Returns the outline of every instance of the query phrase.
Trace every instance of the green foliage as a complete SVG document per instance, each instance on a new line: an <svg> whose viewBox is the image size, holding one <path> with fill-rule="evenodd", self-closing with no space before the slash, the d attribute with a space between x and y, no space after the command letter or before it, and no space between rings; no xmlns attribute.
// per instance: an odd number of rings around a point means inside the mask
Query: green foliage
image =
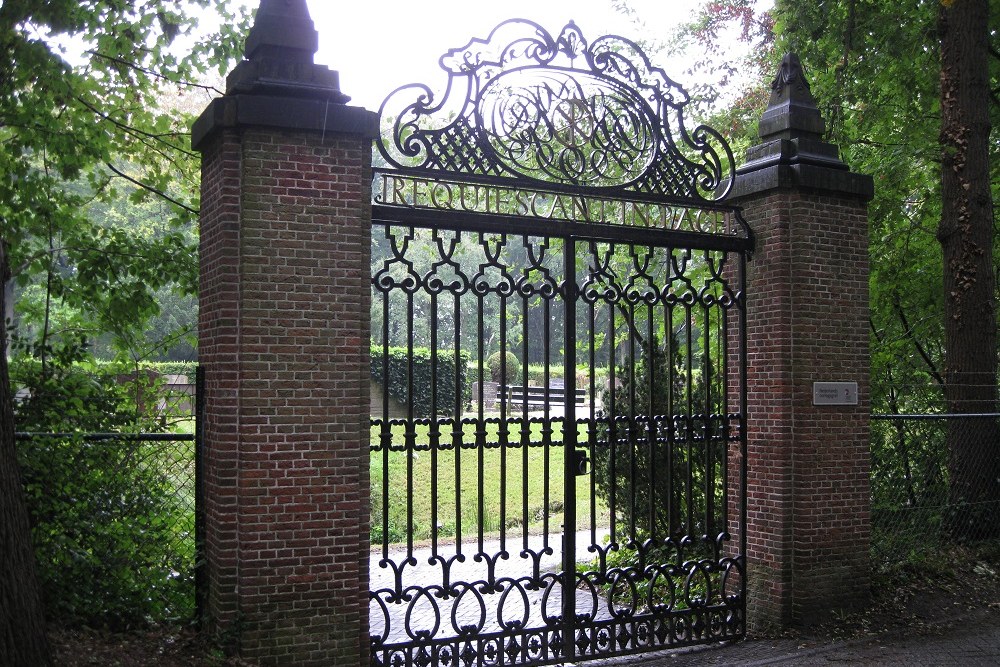
<svg viewBox="0 0 1000 667"><path fill-rule="evenodd" d="M204 95L193 104L185 100L193 92L204 93L207 87L189 83L231 69L249 26L249 13L228 0L101 2L94 0L25 0L0 3L0 240L12 268L13 279L0 286L16 308L0 314L4 327L12 323L13 352L23 372L14 384L32 393L16 407L18 429L73 432L146 428L148 417L137 401L153 399L141 386L123 387L112 381L114 372L128 372L167 343L150 340L147 322L161 310L157 294L194 294L197 282L196 238L199 162L190 145L188 108L204 106ZM162 521L173 509L168 483L145 446L91 445L73 439L25 443L20 452L33 518L38 559L51 616L121 626L141 619L183 616L180 606L155 593L191 584L171 572L191 572L163 554L173 529ZM79 362L91 360L95 344L132 363L96 376L79 372ZM212 25L210 10L220 18L216 34L198 27ZM0 611L5 627L16 629L18 620Z"/></svg>
<svg viewBox="0 0 1000 667"><path fill-rule="evenodd" d="M0 45L5 56L0 63L0 240L9 247L17 305L14 322L20 337L45 342L50 338L84 332L92 342L105 334L112 350L135 360L153 354L162 343L157 339L151 345L146 322L158 313L164 293L191 294L196 290L197 275L195 219L197 215L199 170L197 155L191 150L187 109L203 106L206 96L193 103L185 100L207 88L190 82L204 79L211 72L228 70L235 59L250 19L246 10L233 14L231 1L194 0L182 5L161 0L126 3L27 1L0 6ZM222 19L215 35L198 26L211 24L209 9Z"/></svg>
<svg viewBox="0 0 1000 667"><path fill-rule="evenodd" d="M595 448L593 466L598 495L611 505L612 495L616 498L614 508L617 518L628 526L636 526L643 535L670 536L671 526L670 517L663 512L657 512L654 525L650 525L648 508L653 503L665 507L665 501L675 485L662 470L666 452L658 445L651 450L648 446L647 424L636 422L634 416L666 415L669 411L667 388L672 380L666 352L654 342L652 359L645 348L632 374L623 367L618 374L622 381L615 389L607 388L602 397L602 417L612 422L599 425L598 439L603 445ZM649 390L651 375L653 385L662 389L651 394ZM634 492L635 506L628 501Z"/></svg>
<svg viewBox="0 0 1000 667"><path fill-rule="evenodd" d="M72 433L64 437L37 437L19 442L19 454L42 590L49 618L99 627L124 628L148 622L190 618L192 613L194 552L189 533L193 528L191 505L179 494L171 466L176 466L162 444L114 441L86 442L82 432L134 432L154 430L154 425L136 403L135 396L150 396L146 376L140 374L132 383L121 381L130 374L128 366L109 364L48 365L42 374L40 364L22 361L11 370L15 385L30 392L16 404L16 425L20 431ZM66 359L73 357L68 350L50 356Z"/></svg>
<svg viewBox="0 0 1000 667"><path fill-rule="evenodd" d="M144 362L141 368L152 370L161 375L183 375L187 377L189 383L194 384L198 362L182 361L169 361L167 362Z"/></svg>
<svg viewBox="0 0 1000 667"><path fill-rule="evenodd" d="M528 382L531 385L544 385L546 374L546 366L542 364L529 364L527 368ZM559 364L558 366L551 366L547 367L549 379L563 379L564 375L564 368Z"/></svg>
<svg viewBox="0 0 1000 667"><path fill-rule="evenodd" d="M704 405L705 388L702 382L694 382L689 390L679 346L671 345L673 359L668 358L667 350L654 337L651 346L645 345L632 373L622 367L617 374L617 388L607 388L602 397L602 418L607 420L599 425L598 446L593 449L593 468L598 494L614 510L617 520L636 538L679 536L689 529L694 531L693 537L699 537L719 528L722 519L714 515L709 519L715 526L705 524L708 508L705 487L706 474L704 444L694 448L664 438L665 430L676 427L680 405L687 405L686 394L690 390L692 405ZM721 494L720 481L714 478L711 485L715 494ZM651 424L648 416L667 416L660 424ZM716 473L722 469L720 463L715 461ZM716 502L715 511L720 511L720 503ZM710 455L716 457L721 453L716 451Z"/></svg>
<svg viewBox="0 0 1000 667"><path fill-rule="evenodd" d="M432 417L435 399L437 415L450 415L454 413L457 397L463 404L471 395L471 388L468 383L467 372L469 354L463 351L456 354L453 350L441 349L434 352L427 348L414 348L412 352L413 378L413 410L416 417ZM388 347L385 354L382 346L372 345L371 350L371 378L378 383L384 382L386 371L388 375L389 395L405 405L410 399L409 389L410 383L409 370L411 358L407 348ZM456 379L461 394L456 396ZM436 388L433 379L436 371Z"/></svg>
<svg viewBox="0 0 1000 667"><path fill-rule="evenodd" d="M513 352L507 351L502 353L498 351L490 355L486 360L486 365L489 371L492 381L500 383L505 379L507 384L516 384L520 382L521 372L521 365L517 357Z"/></svg>

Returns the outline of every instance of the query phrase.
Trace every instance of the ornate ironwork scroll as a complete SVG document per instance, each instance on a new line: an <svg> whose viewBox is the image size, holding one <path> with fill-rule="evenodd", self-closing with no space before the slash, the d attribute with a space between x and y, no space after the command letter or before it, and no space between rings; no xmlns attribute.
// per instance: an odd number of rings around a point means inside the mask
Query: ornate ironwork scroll
<svg viewBox="0 0 1000 667"><path fill-rule="evenodd" d="M514 181L566 192L599 192L606 197L666 200L690 206L721 200L729 193L735 169L731 150L719 132L702 124L689 131L684 120L689 94L658 67L654 67L637 44L617 36L603 36L589 43L571 21L556 39L536 23L516 18L499 25L486 39L474 39L464 47L447 52L439 62L448 75L447 89L440 100L427 85L408 85L395 90L381 107L382 128L378 148L385 161L399 170L419 172L426 177L504 184Z"/></svg>

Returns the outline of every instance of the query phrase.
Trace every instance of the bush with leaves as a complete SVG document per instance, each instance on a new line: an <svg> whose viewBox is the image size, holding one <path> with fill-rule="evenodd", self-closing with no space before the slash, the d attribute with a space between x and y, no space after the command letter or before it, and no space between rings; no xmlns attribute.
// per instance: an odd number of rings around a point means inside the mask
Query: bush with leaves
<svg viewBox="0 0 1000 667"><path fill-rule="evenodd" d="M44 365L35 357L23 357L13 363L12 376L23 397L16 403L16 423L19 431L64 434L21 439L18 448L44 600L49 618L68 623L120 629L154 621L190 619L193 612L193 514L189 503L179 495L164 462L169 456L163 443L84 440L83 433L104 432L133 433L155 430L154 416L142 413L134 396L149 394L146 375L131 373L132 382L121 382L131 374L125 365L87 363L78 345L69 344L47 351Z"/></svg>
<svg viewBox="0 0 1000 667"><path fill-rule="evenodd" d="M489 355L486 360L486 365L489 371L492 381L500 383L505 380L507 384L514 384L518 383L521 376L521 365L518 359L514 353L507 351L502 353L498 351Z"/></svg>
<svg viewBox="0 0 1000 667"><path fill-rule="evenodd" d="M677 444L692 415L680 414L679 405L687 406L689 392L692 406L704 404L705 389L702 382L688 382L679 348L676 344L671 346L673 358L669 360L667 350L653 337L651 345L644 341L632 372L626 367L617 369L616 386L603 392L597 443L593 453L593 467L597 491L614 513L619 526L617 534L624 532L640 541L652 537L661 540L691 532L690 537L700 538L706 529L704 517L706 512L704 454L698 449ZM667 436L672 428L675 434L673 438Z"/></svg>
<svg viewBox="0 0 1000 667"><path fill-rule="evenodd" d="M414 417L431 417L435 407L438 415L453 415L457 398L462 404L470 398L471 390L467 378L468 352L443 349L433 351L428 348L416 347L412 349L397 347L384 348L379 345L372 345L370 351L371 361L370 365L371 379L380 384L388 381L388 394L405 406L410 402L409 388L412 381ZM460 394L456 396L456 385ZM412 367L413 379L409 374Z"/></svg>

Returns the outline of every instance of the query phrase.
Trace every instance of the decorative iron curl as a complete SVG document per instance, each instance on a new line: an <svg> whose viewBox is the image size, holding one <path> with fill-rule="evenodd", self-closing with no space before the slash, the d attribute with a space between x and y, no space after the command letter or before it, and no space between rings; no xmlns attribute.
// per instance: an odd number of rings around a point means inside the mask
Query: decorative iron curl
<svg viewBox="0 0 1000 667"><path fill-rule="evenodd" d="M448 78L440 99L427 84L408 84L391 93L380 107L381 135L377 144L382 157L390 165L402 170L489 182L556 185L571 192L600 193L605 196L650 195L693 206L723 199L731 189L736 168L731 149L720 133L702 124L689 131L684 120L690 94L652 63L640 47L628 39L608 34L590 44L572 21L555 37L533 21L513 18L498 25L485 39L477 38L444 54L439 61Z"/></svg>

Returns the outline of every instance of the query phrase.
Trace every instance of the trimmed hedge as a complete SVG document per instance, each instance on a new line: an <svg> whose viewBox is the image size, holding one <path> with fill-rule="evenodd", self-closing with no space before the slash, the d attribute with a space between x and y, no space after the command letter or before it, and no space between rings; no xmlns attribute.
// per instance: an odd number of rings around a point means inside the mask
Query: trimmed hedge
<svg viewBox="0 0 1000 667"><path fill-rule="evenodd" d="M193 384L195 382L196 370L199 363L190 361L169 361L167 362L143 362L141 366L155 371L161 375L184 375L188 377L188 382Z"/></svg>
<svg viewBox="0 0 1000 667"><path fill-rule="evenodd" d="M458 385L461 389L463 403L471 397L471 388L468 383L467 368L470 357L466 351L456 353L450 349L440 349L436 351L437 375L436 392L432 386L432 360L435 356L429 348L413 348L413 383L414 391L413 404L414 416L422 418L430 417L432 410L432 395L436 394L438 415L453 415L456 398L456 373L458 373ZM409 353L407 348L389 347L388 351L388 371L389 395L405 405L409 402L408 388L409 384ZM380 385L383 381L386 361L383 347L372 345L371 350L371 378Z"/></svg>

